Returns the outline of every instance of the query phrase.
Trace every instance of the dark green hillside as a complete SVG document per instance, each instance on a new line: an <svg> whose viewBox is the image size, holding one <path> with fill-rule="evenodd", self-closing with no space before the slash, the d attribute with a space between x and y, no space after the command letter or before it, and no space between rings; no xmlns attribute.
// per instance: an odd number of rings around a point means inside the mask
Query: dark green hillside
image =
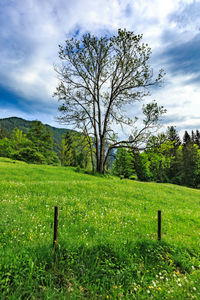
<svg viewBox="0 0 200 300"><path fill-rule="evenodd" d="M31 123L34 121L29 121L21 118L15 117L9 117L11 118L6 118L0 119L0 129L1 129L9 134L13 131L14 128L17 128L21 130L25 133L27 133L28 129L31 127ZM55 143L60 144L63 136L66 132L67 131L69 131L69 129L60 128L56 128L46 124L45 125L52 133L53 138L55 142Z"/></svg>

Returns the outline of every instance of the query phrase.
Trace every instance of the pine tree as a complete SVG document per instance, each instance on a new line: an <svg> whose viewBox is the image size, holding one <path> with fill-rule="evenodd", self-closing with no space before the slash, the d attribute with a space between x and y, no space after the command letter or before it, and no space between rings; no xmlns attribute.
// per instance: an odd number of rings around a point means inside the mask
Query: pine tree
<svg viewBox="0 0 200 300"><path fill-rule="evenodd" d="M39 121L33 121L30 129L28 132L27 137L32 141L35 148L40 152L44 152L47 150L53 150L53 142L52 135L49 129L45 126Z"/></svg>
<svg viewBox="0 0 200 300"><path fill-rule="evenodd" d="M184 146L189 143L191 142L191 138L188 132L186 130L183 137L183 144Z"/></svg>
<svg viewBox="0 0 200 300"><path fill-rule="evenodd" d="M74 166L76 165L75 160L75 152L72 145L72 140L71 136L69 132L66 132L66 133L62 141L61 150L61 162L62 166Z"/></svg>
<svg viewBox="0 0 200 300"><path fill-rule="evenodd" d="M183 148L183 184L189 186L194 187L196 188L200 182L200 158L198 146L194 144L194 145L191 143L187 143Z"/></svg>
<svg viewBox="0 0 200 300"><path fill-rule="evenodd" d="M177 148L181 145L181 141L176 129L174 126L169 126L171 127L168 127L167 133L167 137L169 141L173 142L174 148Z"/></svg>
<svg viewBox="0 0 200 300"><path fill-rule="evenodd" d="M167 132L167 137L170 142L172 142L172 147L170 150L170 154L173 159L171 161L171 165L167 173L168 179L174 181L177 179L174 179L180 176L181 170L182 167L180 163L180 159L178 149L181 144L181 140L179 136L175 127L173 126L169 126Z"/></svg>
<svg viewBox="0 0 200 300"><path fill-rule="evenodd" d="M195 134L193 130L192 129L191 136L191 141L193 145L195 142Z"/></svg>
<svg viewBox="0 0 200 300"><path fill-rule="evenodd" d="M196 131L195 138L195 143L200 149L200 133L197 129Z"/></svg>
<svg viewBox="0 0 200 300"><path fill-rule="evenodd" d="M32 142L32 149L36 151L41 154L44 158L44 162L48 164L58 164L59 160L56 154L53 149L53 144L52 134L48 128L39 121L33 121L30 129L27 134L27 136Z"/></svg>

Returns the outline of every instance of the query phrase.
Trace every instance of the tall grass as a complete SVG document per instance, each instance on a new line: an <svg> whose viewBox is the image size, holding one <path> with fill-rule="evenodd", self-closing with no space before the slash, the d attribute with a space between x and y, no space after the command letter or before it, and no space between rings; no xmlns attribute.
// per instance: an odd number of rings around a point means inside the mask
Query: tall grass
<svg viewBox="0 0 200 300"><path fill-rule="evenodd" d="M0 292L3 299L103 299L156 299L200 299L200 257L199 253L200 239L200 191L169 184L144 183L130 180L120 180L115 177L92 176L88 174L78 173L72 168L32 165L1 158L0 163L0 275L1 283ZM55 254L52 246L53 240L53 230L52 226L54 209L55 204L59 206L59 226L58 247ZM157 209L162 209L162 242L157 241Z"/></svg>

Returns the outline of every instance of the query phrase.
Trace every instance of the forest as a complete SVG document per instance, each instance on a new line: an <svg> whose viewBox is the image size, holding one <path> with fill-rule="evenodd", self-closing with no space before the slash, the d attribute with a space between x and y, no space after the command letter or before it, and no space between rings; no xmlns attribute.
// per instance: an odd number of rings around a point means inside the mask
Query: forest
<svg viewBox="0 0 200 300"><path fill-rule="evenodd" d="M105 173L117 175L122 179L124 178L143 181L165 182L197 188L200 188L200 134L199 130L189 132L185 131L183 138L181 139L175 127L171 125L166 132L151 136L146 143L145 149L142 151L136 148L132 149L128 148L119 148L110 154ZM63 134L64 130L62 128L62 139L54 138L51 130L39 121L33 121L29 128L14 128L11 132L7 130L2 126L0 128L0 156L37 164L60 165L64 167L68 166L75 167L77 171L83 169L88 171L92 171L92 155L95 151L94 143L92 139L80 133L68 130Z"/></svg>

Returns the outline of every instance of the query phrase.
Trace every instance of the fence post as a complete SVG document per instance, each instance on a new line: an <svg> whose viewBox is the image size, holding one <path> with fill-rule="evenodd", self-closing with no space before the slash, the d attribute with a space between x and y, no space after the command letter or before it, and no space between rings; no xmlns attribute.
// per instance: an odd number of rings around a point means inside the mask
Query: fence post
<svg viewBox="0 0 200 300"><path fill-rule="evenodd" d="M58 223L59 211L58 206L55 206L54 209L54 232L53 241L53 245L55 248L57 244L58 234Z"/></svg>
<svg viewBox="0 0 200 300"><path fill-rule="evenodd" d="M158 210L158 240L161 240L161 210Z"/></svg>

